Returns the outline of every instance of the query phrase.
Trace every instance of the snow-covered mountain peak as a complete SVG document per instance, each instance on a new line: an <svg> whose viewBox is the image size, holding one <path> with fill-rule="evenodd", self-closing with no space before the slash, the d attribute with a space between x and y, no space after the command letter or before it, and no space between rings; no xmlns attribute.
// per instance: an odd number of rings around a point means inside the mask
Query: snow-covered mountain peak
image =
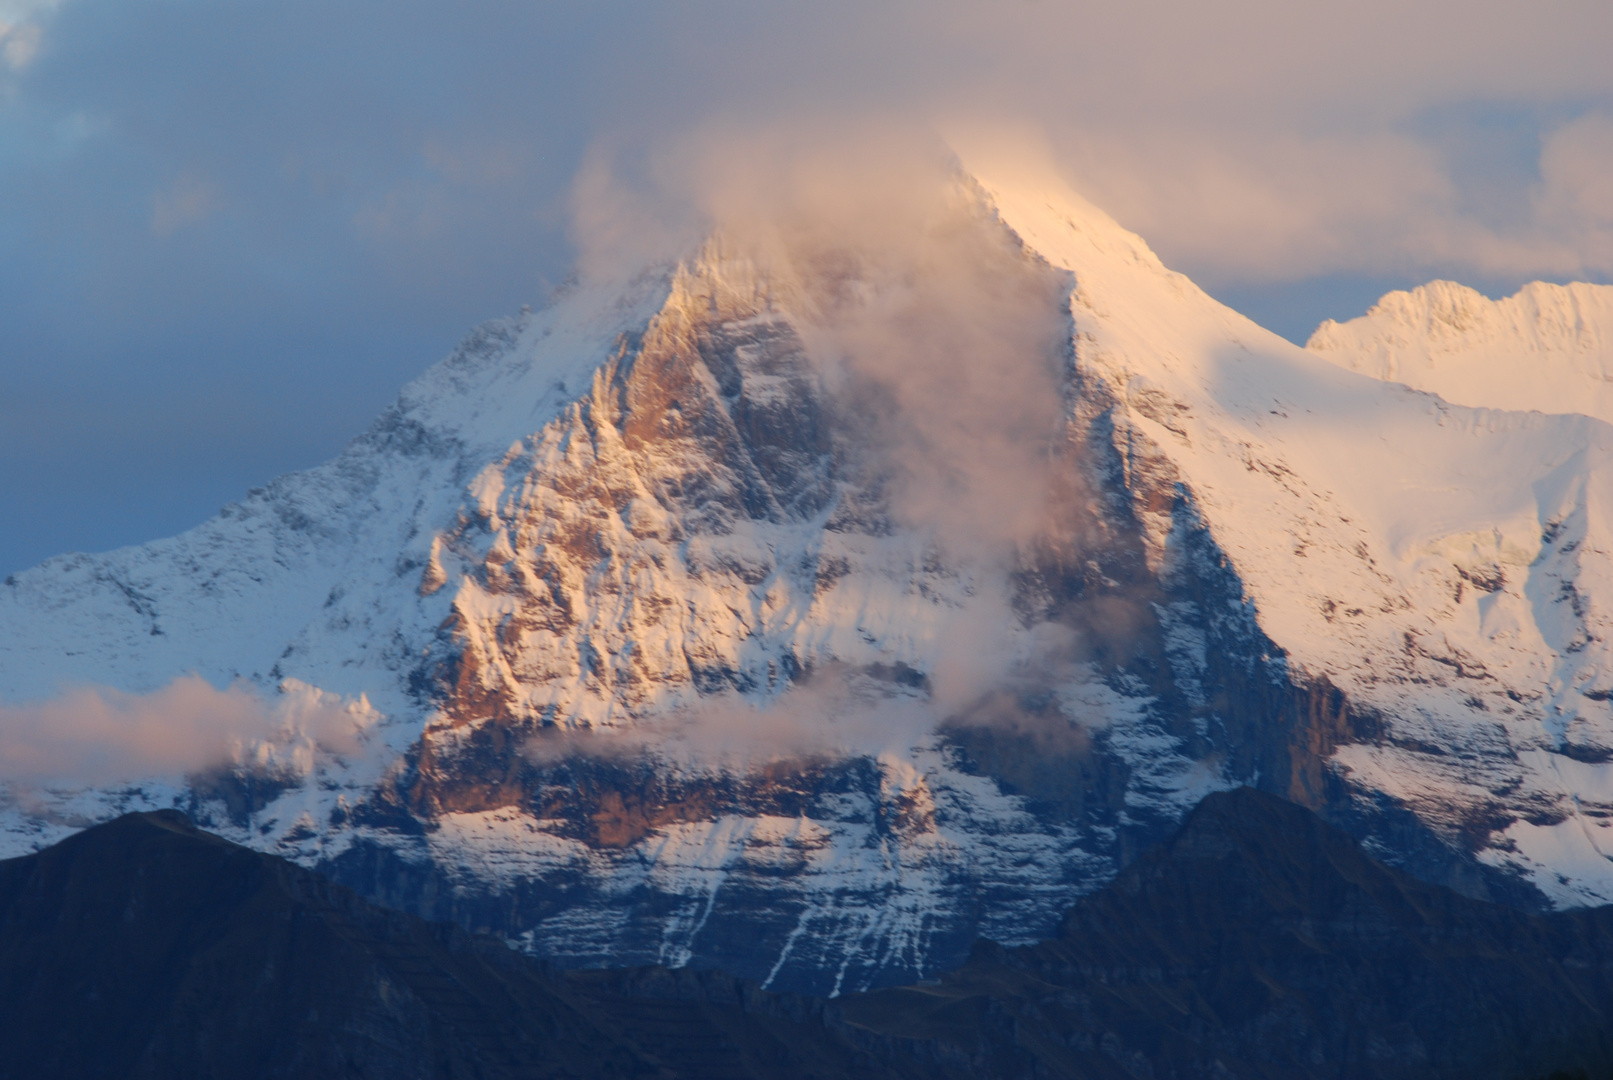
<svg viewBox="0 0 1613 1080"><path fill-rule="evenodd" d="M1050 246L1060 251L1068 261L1081 261L1076 251L1085 250L1090 258L1107 260L1115 270L1128 266L1147 274L1173 276L1147 242L1068 185L1050 164L1033 156L996 152L989 146L960 150L961 166L970 182L987 195L994 210L1021 236L1030 249L1046 255Z"/></svg>
<svg viewBox="0 0 1613 1080"><path fill-rule="evenodd" d="M572 286L541 311L484 325L329 465L279 480L187 534L132 549L52 560L0 587L0 702L44 698L64 681L150 692L193 671L221 689L239 678L268 696L289 685L374 707L353 749L321 755L295 775L252 767L113 789L64 789L8 805L5 835L26 846L119 808L177 801L242 839L324 868L369 894L483 927L572 962L714 962L778 984L829 990L911 977L957 957L976 934L1026 941L1208 790L1252 782L1321 808L1418 872L1480 891L1581 903L1613 896L1601 807L1613 807L1613 530L1608 427L1593 419L1461 407L1296 347L1217 303L1111 219L1049 178L971 166L875 228L724 229L664 266Z"/></svg>
<svg viewBox="0 0 1613 1080"><path fill-rule="evenodd" d="M1311 337L1307 348L1351 370L1436 393L1450 402L1482 407L1584 413L1613 423L1613 286L1582 283L1563 285L1534 282L1510 297L1494 301L1467 286L1437 280L1412 290L1387 293L1367 314L1344 323L1325 321Z"/></svg>
<svg viewBox="0 0 1613 1080"><path fill-rule="evenodd" d="M1604 695L1613 665L1609 600L1592 598L1613 583L1610 455L1613 431L1597 420L1461 408L1328 362L1353 354L1299 349L1218 304L1185 279L1140 261L1107 258L1041 191L1034 197L986 182L1006 222L1077 281L1071 300L1080 369L1122 401L1152 460L1189 494L1270 635L1296 671L1335 684L1371 722L1330 755L1334 775L1384 792L1457 833L1488 812L1482 785L1520 784L1539 799L1562 772L1535 773L1537 763L1562 753L1579 762L1613 759L1613 718ZM1516 823L1485 858L1521 867L1558 863L1558 877L1535 876L1550 895L1563 900L1613 898L1613 872L1599 851L1613 848L1576 810L1550 827ZM1607 289L1543 287L1523 293L1539 341L1570 325L1574 343L1598 342ZM1509 747L1480 771L1453 770L1416 746L1472 745L1475 738ZM1514 310L1498 321L1487 300L1477 310L1512 334L1524 318ZM1584 806L1595 772L1574 766L1577 805ZM1582 348L1572 356L1580 379L1591 362Z"/></svg>

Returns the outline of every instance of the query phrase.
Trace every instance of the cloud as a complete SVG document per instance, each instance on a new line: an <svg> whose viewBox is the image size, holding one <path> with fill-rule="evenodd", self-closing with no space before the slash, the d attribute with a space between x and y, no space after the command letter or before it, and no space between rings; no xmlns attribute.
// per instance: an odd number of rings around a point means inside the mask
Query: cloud
<svg viewBox="0 0 1613 1080"><path fill-rule="evenodd" d="M1290 281L1340 272L1419 274L1523 280L1535 277L1605 276L1613 271L1613 238L1605 227L1608 195L1606 120L1593 113L1542 131L1537 153L1506 192L1494 216L1474 211L1475 194L1490 178L1464 174L1448 144L1400 130L1315 135L1281 130L1156 130L1146 134L1097 129L1069 133L1057 149L1062 165L1089 197L1156 244L1171 263L1188 268L1205 284Z"/></svg>
<svg viewBox="0 0 1613 1080"><path fill-rule="evenodd" d="M675 714L636 724L632 728L601 730L547 730L528 740L524 750L527 758L542 766L573 757L632 759L646 756L698 771L723 770L744 773L778 761L906 754L932 735L937 724L934 705L915 696L891 696L886 688L845 668L826 667L763 705L733 694L713 696Z"/></svg>
<svg viewBox="0 0 1613 1080"><path fill-rule="evenodd" d="M703 91L661 94L620 126L657 133L713 112L755 123L786 116L803 100L854 119L882 110L943 128L961 119L1040 127L1079 188L1149 240L1166 260L1213 285L1279 282L1332 274L1522 277L1606 274L1613 248L1566 225L1529 212L1535 172L1551 165L1538 146L1503 190L1485 150L1497 141L1495 127L1471 120L1482 112L1519 113L1542 136L1613 94L1613 78L1591 41L1613 33L1613 13L1589 1L1553 4L1549 17L1501 4L1294 5L1246 0L1207 7L1181 3L988 5L965 3L818 6L815 16L741 21L719 31L724 5L698 5L671 35L683 56L715 52L720 41L731 59L702 68ZM649 61L644 80L675 87L677 74ZM1474 203L1481 198L1513 208L1504 221ZM670 99L686 116L669 118L660 106ZM763 39L745 34L763 24L777 32ZM643 85L629 77L623 95Z"/></svg>
<svg viewBox="0 0 1613 1080"><path fill-rule="evenodd" d="M205 180L194 176L182 176L168 189L157 194L154 199L151 220L151 229L158 237L167 237L179 229L206 221L218 209L220 201L217 189Z"/></svg>
<svg viewBox="0 0 1613 1080"><path fill-rule="evenodd" d="M20 71L28 66L37 54L41 36L40 28L36 25L27 23L16 24L0 21L0 58L14 71Z"/></svg>
<svg viewBox="0 0 1613 1080"><path fill-rule="evenodd" d="M1039 127L1078 187L1148 239L1167 261L1216 289L1252 294L1318 275L1347 274L1405 284L1432 277L1487 277L1508 288L1531 276L1606 275L1613 243L1598 223L1591 120L1613 109L1613 4L1569 0L1524 8L1496 0L1298 5L1277 0L995 3L925 0L758 5L750 0L447 5L423 0L251 3L12 0L0 6L0 187L0 314L11 355L34 362L0 365L0 399L51 422L0 431L0 505L27 508L33 527L0 536L0 573L60 550L108 547L179 530L257 482L325 458L472 324L538 300L566 276L577 253L567 234L573 181L597 145L615 160L721 120L759 130L811 107L831 126L881 114L920 131L966 118ZM1484 151L1496 130L1460 119L1475 111L1519 116L1521 162L1500 181ZM614 218L623 241L663 249L664 217ZM1317 317L1354 315L1319 293Z"/></svg>
<svg viewBox="0 0 1613 1080"><path fill-rule="evenodd" d="M742 703L704 705L687 733L661 737L703 752L814 754L852 743L882 753L889 738L905 745L978 698L1000 690L1014 664L1019 624L1011 605L1010 576L1022 545L1045 526L1050 475L1064 420L1063 369L1070 344L1066 276L1031 255L991 212L939 137L889 114L858 119L799 112L785 120L711 123L614 156L598 147L574 188L577 239L586 273L613 278L633 273L649 261L716 259L722 280L753 271L800 334L826 396L832 423L849 436L841 473L928 550L920 553L967 577L968 605L950 613L927 701L848 669L828 668L761 710ZM600 753L620 752L635 740L582 737Z"/></svg>
<svg viewBox="0 0 1613 1080"><path fill-rule="evenodd" d="M1537 196L1539 216L1565 230L1592 231L1605 244L1613 227L1613 116L1606 113L1589 113L1551 131L1543 141L1540 166L1541 180ZM1603 269L1613 268L1611 260L1602 264Z"/></svg>
<svg viewBox="0 0 1613 1080"><path fill-rule="evenodd" d="M627 178L597 153L580 177L574 196L583 265L597 273L630 274L649 260L693 255L702 236L712 236L725 258L756 267L793 317L844 424L856 427L855 443L873 454L866 483L883 488L898 521L932 531L952 555L1006 567L1016 544L1040 524L1049 464L1063 409L1060 376L1068 343L1064 277L1028 254L1008 230L994 221L938 136L889 117L861 118L798 116L756 127L716 125L665 142Z"/></svg>
<svg viewBox="0 0 1613 1080"><path fill-rule="evenodd" d="M20 72L30 64L38 53L42 36L39 20L44 17L57 5L57 0L0 0L0 60L14 72Z"/></svg>
<svg viewBox="0 0 1613 1080"><path fill-rule="evenodd" d="M265 701L242 683L220 690L193 674L148 694L136 694L103 687L77 687L45 702L0 706L0 782L25 786L90 786L157 778L174 778L225 765L305 775L312 768L315 752L352 753L358 748L358 738L377 718L364 699L352 703L289 679L273 701Z"/></svg>
<svg viewBox="0 0 1613 1080"><path fill-rule="evenodd" d="M904 758L949 730L991 728L1028 737L1052 753L1087 747L1095 724L1106 723L1106 716L1084 713L1075 721L1053 706L1028 711L1023 700L1051 701L1047 688L1081 681L1091 675L1077 660L1080 650L1076 633L1063 625L1043 624L1026 634L1013 633L1013 615L985 598L954 618L946 629L935 669L923 685L916 685L915 672L898 668L860 669L836 663L822 664L770 701L761 702L733 693L710 696L679 712L612 729L546 729L527 741L524 756L542 767L574 757L630 760L648 757L696 771L749 772L780 761L831 760L854 756Z"/></svg>

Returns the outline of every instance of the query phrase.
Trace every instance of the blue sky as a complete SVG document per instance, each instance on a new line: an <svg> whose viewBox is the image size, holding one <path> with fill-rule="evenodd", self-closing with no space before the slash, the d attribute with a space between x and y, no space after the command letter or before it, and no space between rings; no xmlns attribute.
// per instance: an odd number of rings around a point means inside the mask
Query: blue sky
<svg viewBox="0 0 1613 1080"><path fill-rule="evenodd" d="M574 262L569 203L575 176L589 152L633 159L718 119L761 127L807 110L821 117L884 115L902 124L1011 123L1039 130L1074 183L1216 295L1293 338L1325 317L1349 318L1387 289L1447 276L1501 294L1532 278L1610 280L1613 251L1613 5L1597 2L1252 3L998 1L595 3L241 0L0 0L0 541L0 574L64 550L99 550L179 531L274 475L324 460L475 323L542 300Z"/></svg>

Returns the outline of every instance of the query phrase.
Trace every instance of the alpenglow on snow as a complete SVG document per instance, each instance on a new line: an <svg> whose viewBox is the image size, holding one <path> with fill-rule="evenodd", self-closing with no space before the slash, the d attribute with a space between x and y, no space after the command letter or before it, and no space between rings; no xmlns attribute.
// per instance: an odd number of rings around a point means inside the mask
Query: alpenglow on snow
<svg viewBox="0 0 1613 1080"><path fill-rule="evenodd" d="M1388 300L1363 322L1327 326L1302 350L1214 301L1114 222L1053 181L1008 179L971 164L874 242L783 230L778 244L722 228L681 258L616 280L583 280L540 311L482 326L327 466L283 477L182 536L109 553L56 557L0 586L0 703L39 702L73 684L150 694L193 672L220 689L242 680L285 722L217 768L110 784L12 783L3 811L4 854L21 854L123 810L178 806L228 837L317 868L373 899L491 932L566 964L716 965L774 987L830 993L910 981L960 963L975 937L1028 943L1210 791L1251 784L1318 809L1394 864L1472 895L1558 907L1613 901L1613 664L1608 653L1610 429L1603 419L1478 407L1502 401L1410 373L1443 368L1442 321L1397 312L1489 309L1444 284ZM1530 313L1484 316L1487 371L1530 349L1588 364L1550 310L1609 310L1604 293L1532 287ZM297 726L315 708L351 727L335 736Z"/></svg>

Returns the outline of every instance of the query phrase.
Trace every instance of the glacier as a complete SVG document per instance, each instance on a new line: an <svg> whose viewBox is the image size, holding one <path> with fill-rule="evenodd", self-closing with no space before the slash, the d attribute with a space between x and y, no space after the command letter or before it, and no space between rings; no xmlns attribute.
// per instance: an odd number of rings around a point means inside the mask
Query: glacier
<svg viewBox="0 0 1613 1080"><path fill-rule="evenodd" d="M1608 661L1610 427L1573 380L1592 377L1605 296L1536 286L1527 312L1435 285L1295 346L1218 303L1057 180L970 162L949 184L944 231L1013 314L1052 332L1033 521L980 520L994 490L1026 487L1014 460L925 428L929 457L977 476L959 519L934 528L911 507L915 461L890 455L902 384L839 376L822 353L883 339L832 332L874 314L892 281L844 259L781 268L721 234L666 264L569 286L542 309L480 327L328 465L279 479L182 536L104 554L59 556L0 585L0 703L41 702L75 685L151 693L190 673L273 700L312 694L350 706L353 740L306 755L260 748L212 771L108 785L12 783L0 803L2 853L20 855L124 810L178 806L223 835L319 869L375 900L463 923L565 964L717 965L776 987L831 994L923 978L960 962L977 936L1015 944L1047 936L1073 898L1098 887L1208 792L1249 783L1317 809L1391 863L1469 894L1540 907L1613 901L1613 665ZM1515 395L1508 358L1539 353L1556 366L1555 397ZM979 371L959 391L1003 412ZM1441 327L1480 327L1453 347Z"/></svg>

